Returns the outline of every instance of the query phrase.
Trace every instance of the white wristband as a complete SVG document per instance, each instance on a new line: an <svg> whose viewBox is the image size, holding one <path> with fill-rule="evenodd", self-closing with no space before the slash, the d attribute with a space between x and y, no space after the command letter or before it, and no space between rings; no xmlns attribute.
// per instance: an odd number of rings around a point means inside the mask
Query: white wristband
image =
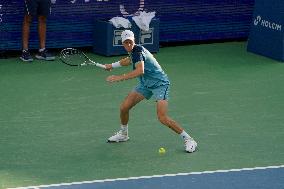
<svg viewBox="0 0 284 189"><path fill-rule="evenodd" d="M112 63L112 68L117 68L121 67L120 61L119 61Z"/></svg>

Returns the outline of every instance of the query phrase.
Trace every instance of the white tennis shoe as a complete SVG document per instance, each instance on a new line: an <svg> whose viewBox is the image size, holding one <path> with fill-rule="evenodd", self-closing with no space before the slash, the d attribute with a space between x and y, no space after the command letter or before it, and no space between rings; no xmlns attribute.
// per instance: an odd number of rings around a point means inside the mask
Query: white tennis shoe
<svg viewBox="0 0 284 189"><path fill-rule="evenodd" d="M185 139L184 143L185 149L186 152L191 153L195 151L197 147L197 142L193 140L195 139L190 138L189 139Z"/></svg>
<svg viewBox="0 0 284 189"><path fill-rule="evenodd" d="M129 140L128 133L129 132L124 132L121 130L118 132L114 134L116 135L110 136L112 137L108 138L108 142L124 142Z"/></svg>

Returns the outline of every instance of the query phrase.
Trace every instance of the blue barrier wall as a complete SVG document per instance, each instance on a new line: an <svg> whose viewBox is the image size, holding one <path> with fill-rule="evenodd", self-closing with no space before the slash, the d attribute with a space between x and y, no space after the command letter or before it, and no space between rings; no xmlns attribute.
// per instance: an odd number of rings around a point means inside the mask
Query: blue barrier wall
<svg viewBox="0 0 284 189"><path fill-rule="evenodd" d="M284 61L284 0L272 0L268 1L264 0L256 0L254 8L253 20L251 25L251 29L249 37L247 51L251 52L272 58L277 60Z"/></svg>
<svg viewBox="0 0 284 189"><path fill-rule="evenodd" d="M105 0L58 0L52 7L51 15L48 20L47 47L52 48L92 46L92 42L93 30L94 19L109 19L115 16L125 16L130 17L139 10L148 11L156 11L156 16L160 21L160 42L195 41L242 38L247 38L252 18L254 0L202 0L200 1L192 0ZM24 0L0 0L0 50L6 49L10 50L21 49L21 28L24 10ZM31 33L30 44L30 48L38 48L38 43L36 21L33 22Z"/></svg>

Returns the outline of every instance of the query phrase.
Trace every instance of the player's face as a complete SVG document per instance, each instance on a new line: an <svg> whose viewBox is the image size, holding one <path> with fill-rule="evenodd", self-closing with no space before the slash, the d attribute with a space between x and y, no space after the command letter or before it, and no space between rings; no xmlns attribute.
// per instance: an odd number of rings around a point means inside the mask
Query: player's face
<svg viewBox="0 0 284 189"><path fill-rule="evenodd" d="M124 41L123 44L124 47L127 52L131 52L135 44L132 40L127 39L127 40Z"/></svg>

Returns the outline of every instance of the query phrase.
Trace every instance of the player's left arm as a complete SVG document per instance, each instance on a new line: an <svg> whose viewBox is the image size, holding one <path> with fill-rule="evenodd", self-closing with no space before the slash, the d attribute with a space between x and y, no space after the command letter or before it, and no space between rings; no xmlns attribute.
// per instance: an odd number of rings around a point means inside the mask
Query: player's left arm
<svg viewBox="0 0 284 189"><path fill-rule="evenodd" d="M124 80L126 80L134 78L139 77L139 76L144 74L144 61L140 61L136 63L135 68L133 71L126 73L122 75L112 75L106 78L108 79L105 79L109 82L116 82Z"/></svg>

